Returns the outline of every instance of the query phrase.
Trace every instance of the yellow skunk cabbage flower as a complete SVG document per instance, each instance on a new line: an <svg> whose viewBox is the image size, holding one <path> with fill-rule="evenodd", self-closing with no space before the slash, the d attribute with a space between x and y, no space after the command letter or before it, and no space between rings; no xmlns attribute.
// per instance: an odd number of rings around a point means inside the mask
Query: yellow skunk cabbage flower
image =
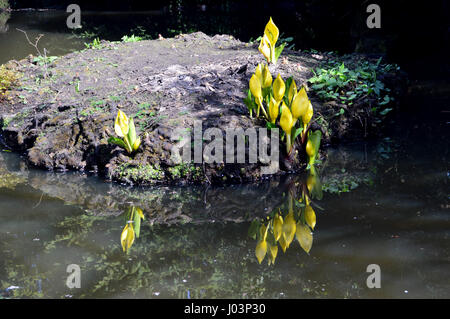
<svg viewBox="0 0 450 319"><path fill-rule="evenodd" d="M320 145L321 137L322 134L320 130L316 130L308 135L308 140L306 146L306 152L309 158L309 164L314 166L316 158L317 157Z"/></svg>
<svg viewBox="0 0 450 319"><path fill-rule="evenodd" d="M138 214L141 219L145 219L143 212L141 208L136 207L135 210Z"/></svg>
<svg viewBox="0 0 450 319"><path fill-rule="evenodd" d="M308 226L300 223L297 223L297 225L296 236L297 240L302 248L305 252L309 253L310 250L312 246L313 238L312 234Z"/></svg>
<svg viewBox="0 0 450 319"><path fill-rule="evenodd" d="M314 228L316 224L316 216L314 211L310 205L307 205L305 208L305 219L307 224L314 230Z"/></svg>
<svg viewBox="0 0 450 319"><path fill-rule="evenodd" d="M279 106L280 102L278 102L272 97L269 104L269 109L270 121L271 123L275 123L277 118L278 118L279 112Z"/></svg>
<svg viewBox="0 0 450 319"><path fill-rule="evenodd" d="M292 145L291 140L291 130L295 123L291 113L289 109L285 104L284 102L282 103L281 112L280 125L283 130L286 134L286 152L289 154L291 150Z"/></svg>
<svg viewBox="0 0 450 319"><path fill-rule="evenodd" d="M273 221L273 233L276 241L278 241L280 238L282 234L282 230L283 220L282 216L280 214L276 214Z"/></svg>
<svg viewBox="0 0 450 319"><path fill-rule="evenodd" d="M111 137L108 140L108 142L118 145L126 149L128 153L132 153L138 149L141 143L140 138L136 136L136 131L133 119L126 116L126 114L119 110L115 120L114 127L115 131L118 136L122 138L122 139Z"/></svg>
<svg viewBox="0 0 450 319"><path fill-rule="evenodd" d="M269 251L270 251L269 265L275 263L275 261L278 251L278 245L274 244L276 245L270 245Z"/></svg>
<svg viewBox="0 0 450 319"><path fill-rule="evenodd" d="M273 94L276 100L276 101L280 102L283 98L285 93L285 84L283 80L280 75L279 73L278 75L274 82L273 83Z"/></svg>
<svg viewBox="0 0 450 319"><path fill-rule="evenodd" d="M280 125L283 130L286 134L288 136L290 136L292 127L293 127L293 118L291 113L289 109L284 102L282 103L281 112L282 112L280 120Z"/></svg>
<svg viewBox="0 0 450 319"><path fill-rule="evenodd" d="M125 227L122 232L121 237L121 244L124 252L126 252L129 250L133 243L135 238L135 233L131 223L127 223Z"/></svg>
<svg viewBox="0 0 450 319"><path fill-rule="evenodd" d="M280 245L284 253L286 251L287 247L286 239L285 238L284 233L283 233L278 242L279 242Z"/></svg>
<svg viewBox="0 0 450 319"><path fill-rule="evenodd" d="M308 104L310 104L310 102L307 96L306 91L303 86L300 91L295 95L293 99L291 108L292 110L292 114L295 119L297 119L301 117L304 117L308 109Z"/></svg>
<svg viewBox="0 0 450 319"><path fill-rule="evenodd" d="M252 76L249 83L251 93L256 99L256 103L257 101L258 105L262 103L262 90L260 78L256 75L256 73L252 75Z"/></svg>
<svg viewBox="0 0 450 319"><path fill-rule="evenodd" d="M291 104L293 100L293 99L297 93L297 87L294 79L292 79L292 82L289 89L288 96L288 103Z"/></svg>
<svg viewBox="0 0 450 319"><path fill-rule="evenodd" d="M255 72L254 73L256 76L260 81L260 82L262 86L262 80L263 66L260 62L255 69Z"/></svg>
<svg viewBox="0 0 450 319"><path fill-rule="evenodd" d="M312 105L310 101L308 101L307 106L306 112L305 113L302 117L303 122L306 129L306 126L310 121L313 115L313 109Z"/></svg>
<svg viewBox="0 0 450 319"><path fill-rule="evenodd" d="M274 48L279 36L279 30L277 26L274 23L271 17L270 17L269 21L266 25L265 27L264 34L268 39L271 46Z"/></svg>
<svg viewBox="0 0 450 319"><path fill-rule="evenodd" d="M283 233L286 243L287 248L289 247L293 239L296 232L296 223L294 217L293 211L290 211L286 217L285 216L284 222L282 226Z"/></svg>
<svg viewBox="0 0 450 319"><path fill-rule="evenodd" d="M120 110L119 110L115 120L115 126L114 126L116 134L120 137L124 137L128 134L129 130L129 122L128 118L125 113L124 113Z"/></svg>
<svg viewBox="0 0 450 319"><path fill-rule="evenodd" d="M262 70L262 75L261 80L262 78L261 84L262 82L262 88L266 88L271 87L273 79L271 74L267 65L264 65L263 69Z"/></svg>
<svg viewBox="0 0 450 319"><path fill-rule="evenodd" d="M310 139L308 139L306 147L306 152L309 158L313 157L315 155L314 153L315 151L312 140Z"/></svg>
<svg viewBox="0 0 450 319"><path fill-rule="evenodd" d="M271 61L271 51L270 42L267 36L265 34L261 39L258 49L263 55L270 64Z"/></svg>
<svg viewBox="0 0 450 319"><path fill-rule="evenodd" d="M267 244L266 240L261 240L257 245L255 250L255 254L257 258L260 265L265 256L267 251Z"/></svg>

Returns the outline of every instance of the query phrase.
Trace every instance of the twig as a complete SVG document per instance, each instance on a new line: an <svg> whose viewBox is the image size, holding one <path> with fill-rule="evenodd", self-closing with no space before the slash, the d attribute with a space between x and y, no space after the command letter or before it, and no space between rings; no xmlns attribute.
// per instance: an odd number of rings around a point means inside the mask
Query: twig
<svg viewBox="0 0 450 319"><path fill-rule="evenodd" d="M40 39L44 36L44 34L40 34L35 38L36 42L33 44L30 40L26 32L27 31L22 30L18 28L15 28L19 31L25 34L25 36L28 42L31 46L35 47L35 48L40 56L44 56L41 53L41 52L38 47L38 43Z"/></svg>
<svg viewBox="0 0 450 319"><path fill-rule="evenodd" d="M47 62L47 51L44 47L44 54L42 54L38 47L38 43L40 39L45 35L43 34L39 34L35 39L35 43L32 43L29 38L26 32L26 31L25 31L18 28L15 29L25 34L25 36L29 44L35 48L39 56L44 58L43 59L45 68L45 72L44 77L46 78L48 74L47 69L48 71Z"/></svg>

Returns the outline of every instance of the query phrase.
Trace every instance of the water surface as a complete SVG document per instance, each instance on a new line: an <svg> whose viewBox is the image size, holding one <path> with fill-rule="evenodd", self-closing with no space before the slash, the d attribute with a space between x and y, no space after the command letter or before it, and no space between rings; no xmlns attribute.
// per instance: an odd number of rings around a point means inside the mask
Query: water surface
<svg viewBox="0 0 450 319"><path fill-rule="evenodd" d="M6 152L0 153L0 283L3 297L100 298L255 298L299 298L322 297L345 298L365 297L386 298L449 298L448 268L449 264L449 172L441 158L417 156L411 159L400 151L401 147L391 141L374 145L358 144L329 151L329 159L319 173L325 191L321 199L314 198L311 203L317 218L308 254L295 237L284 253L280 244L274 264L268 265L269 253L259 265L255 252L258 237L250 238L249 231L254 220L266 221L267 216L280 211L286 222L290 200L300 200L304 191L308 193L307 176L292 176L256 185L217 187L180 187L134 188L108 183L80 173L55 173L28 169L17 155ZM141 207L145 218L141 221L140 233L126 253L119 238L130 216L125 216L130 207ZM369 289L366 284L368 264L378 264L381 269L381 289ZM70 263L81 266L81 288L68 289L66 268ZM332 193L349 188L350 192ZM302 208L292 205L295 212Z"/></svg>

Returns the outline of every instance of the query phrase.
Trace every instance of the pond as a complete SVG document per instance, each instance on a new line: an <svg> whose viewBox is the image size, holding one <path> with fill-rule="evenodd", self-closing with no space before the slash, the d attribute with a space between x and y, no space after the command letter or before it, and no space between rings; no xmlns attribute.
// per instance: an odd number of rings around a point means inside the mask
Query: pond
<svg viewBox="0 0 450 319"><path fill-rule="evenodd" d="M438 109L428 108L431 118L425 118L423 106L432 101L425 99L415 101L423 111L398 117L390 132L378 141L339 146L327 149L327 158L315 174L277 178L259 184L219 187L131 187L105 182L88 174L69 172L48 172L28 167L21 155L0 151L0 298L317 298L450 298L448 271L450 259L449 245L450 171L448 156L447 123ZM54 56L85 48L86 38L73 35L65 27L66 13L50 11L45 13L13 12L0 36L0 63L35 53L18 28L26 30L31 40L40 33L46 33L39 43ZM368 288L366 281L371 274L366 268L373 263L380 266L382 288ZM80 266L80 289L67 287L68 265ZM123 34L116 34L117 41Z"/></svg>
<svg viewBox="0 0 450 319"><path fill-rule="evenodd" d="M0 279L3 297L94 298L306 298L314 297L357 298L449 298L448 268L449 262L449 201L448 186L450 175L443 157L401 151L406 146L398 140L388 139L377 144L358 144L329 150L323 169L314 176L290 176L255 185L216 187L171 187L135 188L105 183L97 178L78 173L53 173L27 168L18 155L7 152L0 153ZM368 288L366 284L369 264L379 264L381 272L381 288ZM67 266L77 264L81 272L80 289L66 287ZM255 252L264 235L269 248L265 257ZM126 224L133 228L133 238L121 238ZM270 247L278 241L278 253L273 257ZM274 220L281 218L282 226Z"/></svg>

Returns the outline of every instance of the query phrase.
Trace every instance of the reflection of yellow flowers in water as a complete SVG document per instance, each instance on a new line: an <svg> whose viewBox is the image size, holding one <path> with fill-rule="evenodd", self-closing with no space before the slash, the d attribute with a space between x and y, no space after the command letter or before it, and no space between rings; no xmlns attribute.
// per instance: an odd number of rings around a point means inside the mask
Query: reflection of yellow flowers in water
<svg viewBox="0 0 450 319"><path fill-rule="evenodd" d="M130 248L134 242L135 237L135 233L131 223L127 223L127 224L124 228L121 235L121 241L122 247L124 252L127 252Z"/></svg>
<svg viewBox="0 0 450 319"><path fill-rule="evenodd" d="M290 211L286 217L284 221L282 229L283 229L283 234L286 244L286 248L289 248L290 245L294 238L294 237L296 230L296 224L293 211Z"/></svg>
<svg viewBox="0 0 450 319"><path fill-rule="evenodd" d="M260 236L261 238L257 245L255 250L255 254L259 262L260 263L261 263L265 256L267 252L267 240L266 242L268 228L270 227L263 225L262 225L260 229Z"/></svg>
<svg viewBox="0 0 450 319"><path fill-rule="evenodd" d="M295 187L301 190L301 197L296 201L295 191L288 191L288 203L281 206L287 209L287 213L283 218L283 208L277 208L271 217L270 214L265 221L257 219L252 222L249 231L249 235L258 241L255 250L256 258L260 264L267 255L269 265L275 264L278 252L278 244L285 253L295 238L303 250L309 254L312 247L313 239L312 231L316 225L316 214L312 206L312 198L319 199L321 198L318 188L321 184L316 171L310 173L315 176L310 175L304 184L300 183L294 183Z"/></svg>
<svg viewBox="0 0 450 319"><path fill-rule="evenodd" d="M302 248L305 252L309 253L310 250L312 246L313 238L312 233L309 227L306 225L299 222L296 227L297 231L296 232L296 236L297 240Z"/></svg>
<svg viewBox="0 0 450 319"><path fill-rule="evenodd" d="M127 253L130 249L134 242L135 238L139 238L140 230L140 225L141 219L144 219L144 215L142 209L133 206L128 208L125 215L127 222L121 234L121 243L123 251Z"/></svg>

